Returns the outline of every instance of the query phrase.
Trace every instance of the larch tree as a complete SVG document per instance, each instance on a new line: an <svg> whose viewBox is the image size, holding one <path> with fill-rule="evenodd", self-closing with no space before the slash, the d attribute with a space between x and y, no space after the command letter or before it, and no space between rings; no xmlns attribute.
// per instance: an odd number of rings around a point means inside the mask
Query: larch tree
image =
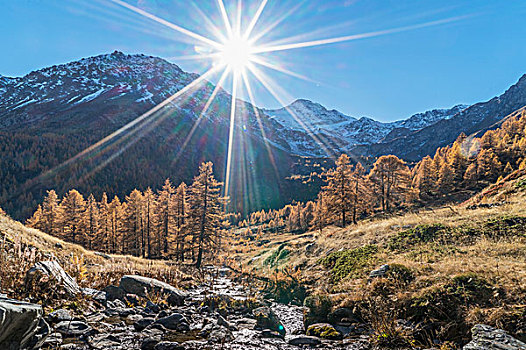
<svg viewBox="0 0 526 350"><path fill-rule="evenodd" d="M43 217L42 206L39 204L37 208L31 217L26 221L26 225L29 227L34 228L38 230L44 231L44 222ZM1 215L5 215L5 213L0 207L0 213Z"/></svg>
<svg viewBox="0 0 526 350"><path fill-rule="evenodd" d="M91 250L93 249L93 243L96 238L98 230L98 221L99 219L98 206L93 194L90 194L87 200L86 205L86 212L84 217L86 221L84 225L85 229L86 238L88 243L87 248Z"/></svg>
<svg viewBox="0 0 526 350"><path fill-rule="evenodd" d="M42 227L43 231L49 234L57 236L61 234L62 228L63 215L62 210L57 193L53 190L49 190L43 202L42 207L42 211L43 223Z"/></svg>
<svg viewBox="0 0 526 350"><path fill-rule="evenodd" d="M158 221L159 227L158 231L159 235L159 241L160 245L159 254L164 253L165 255L168 254L169 244L169 239L173 232L173 227L172 227L174 211L173 204L174 189L169 179L166 179L161 191L159 192L158 197Z"/></svg>
<svg viewBox="0 0 526 350"><path fill-rule="evenodd" d="M140 256L142 252L143 240L143 195L139 190L135 189L125 198L127 205L125 211L124 227L125 233L122 238L123 238L122 244L124 248L124 252L129 252L136 256Z"/></svg>
<svg viewBox="0 0 526 350"><path fill-rule="evenodd" d="M187 234L186 225L187 217L188 213L187 194L187 185L183 182L177 187L175 194L174 206L175 228L175 254L177 259L184 262L185 252L185 242Z"/></svg>
<svg viewBox="0 0 526 350"><path fill-rule="evenodd" d="M368 183L367 179L365 175L366 171L362 164L358 162L355 167L352 173L351 183L352 199L351 205L352 207L352 219L354 224L357 224L357 218L359 213L363 213L366 209L367 204L369 201L370 193L368 187Z"/></svg>
<svg viewBox="0 0 526 350"><path fill-rule="evenodd" d="M345 227L348 222L348 215L351 209L352 203L352 195L353 191L352 184L352 168L349 157L343 153L336 162L336 168L328 171L326 174L326 180L327 184L323 189L328 211L334 213L338 218L342 226Z"/></svg>
<svg viewBox="0 0 526 350"><path fill-rule="evenodd" d="M213 173L213 164L210 162L200 164L199 173L195 178L190 188L189 205L189 217L192 229L195 236L195 242L197 250L197 257L195 263L196 267L200 268L202 264L204 250L208 248L211 251L218 248L219 236L222 230L221 226L223 218L223 213L224 201L220 196L222 184L215 179Z"/></svg>
<svg viewBox="0 0 526 350"><path fill-rule="evenodd" d="M108 203L108 195L104 192L101 199L100 203L98 204L99 220L99 231L97 237L97 245L100 250L107 252L111 252L110 234L111 230L110 203Z"/></svg>
<svg viewBox="0 0 526 350"><path fill-rule="evenodd" d="M150 259L152 256L152 238L154 230L155 224L155 217L154 212L156 197L150 187L148 187L144 194L144 213L145 219L144 228L146 239L145 245L146 245L146 251L143 244L143 252L142 250L143 258L146 254Z"/></svg>
<svg viewBox="0 0 526 350"><path fill-rule="evenodd" d="M109 243L109 248L111 253L124 252L124 246L122 246L120 242L124 242L124 239L119 238L124 234L122 228L122 221L124 214L123 206L119 198L115 196L109 206L110 212L110 235L108 239Z"/></svg>
<svg viewBox="0 0 526 350"><path fill-rule="evenodd" d="M437 185L438 172L433 161L431 157L426 156L419 162L415 170L415 175L413 179L413 186L417 191L420 199L426 201L432 198L436 195Z"/></svg>
<svg viewBox="0 0 526 350"><path fill-rule="evenodd" d="M390 211L394 202L401 202L405 201L405 197L410 186L410 171L404 161L393 155L379 157L373 166L373 168L369 174L369 179L375 187L379 202L383 211Z"/></svg>
<svg viewBox="0 0 526 350"><path fill-rule="evenodd" d="M63 212L62 220L64 227L64 233L63 237L67 240L74 243L83 243L82 240L79 240L79 236L83 236L85 228L85 215L86 203L83 196L78 191L73 189L68 192L64 197L61 203L61 205Z"/></svg>

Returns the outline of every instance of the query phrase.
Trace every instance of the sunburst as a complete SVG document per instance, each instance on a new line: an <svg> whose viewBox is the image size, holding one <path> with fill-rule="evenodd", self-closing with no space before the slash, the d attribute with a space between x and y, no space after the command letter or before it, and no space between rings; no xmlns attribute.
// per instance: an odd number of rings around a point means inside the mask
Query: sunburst
<svg viewBox="0 0 526 350"><path fill-rule="evenodd" d="M210 62L210 68L187 86L136 119L45 174L47 177L56 170L81 158L105 151L105 149L122 143L124 139L129 145L119 146L123 149L137 140L130 136L153 126L166 117L166 113L161 113L161 109L168 104L177 102L198 89L213 75L219 73L221 77L184 142L183 147L178 153L181 154L219 91L227 80L227 76L231 76L231 101L229 131L225 173L225 194L228 194L232 169L233 140L236 127L236 103L239 89L243 87L247 92L269 153L269 158L273 161L272 155L258 111L248 76L257 81L284 106L283 93L275 83L260 68L271 69L301 79L312 82L312 80L272 62L268 58L268 53L339 43L385 35L448 23L462 19L468 16L459 16L397 28L323 39L290 43L291 38L283 38L278 41L262 43L269 34L279 29L279 25L301 6L301 2L287 10L284 15L257 31L259 22L265 11L268 0L261 1L253 17L243 23L243 0L237 0L237 11L233 17L228 12L223 0L217 0L218 10L223 23L223 29L219 28L212 18L204 16L203 20L213 29L214 39L200 34L166 20L121 0L110 0L118 5L174 30L195 41L196 54L179 58L184 59L206 60ZM287 109L291 115L319 145L329 153L325 146L325 142L314 135L309 128L294 111ZM301 37L307 37L310 33L306 33ZM118 150L117 155L123 150Z"/></svg>

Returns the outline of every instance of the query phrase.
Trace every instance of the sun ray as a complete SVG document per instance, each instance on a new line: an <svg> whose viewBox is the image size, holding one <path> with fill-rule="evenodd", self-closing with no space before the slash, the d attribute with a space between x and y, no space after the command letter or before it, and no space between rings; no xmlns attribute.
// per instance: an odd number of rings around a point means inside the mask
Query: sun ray
<svg viewBox="0 0 526 350"><path fill-rule="evenodd" d="M237 5L237 9L236 28L236 33L239 34L241 33L242 14L242 0L238 0Z"/></svg>
<svg viewBox="0 0 526 350"><path fill-rule="evenodd" d="M174 24L159 17L149 13L141 9L127 3L121 0L110 0L113 2L130 10L150 19L166 26L174 30L193 38L201 41L205 43L214 47L220 47L221 45L217 42L201 35L193 32L187 29Z"/></svg>
<svg viewBox="0 0 526 350"><path fill-rule="evenodd" d="M272 85L277 86L277 84L273 84L267 80L261 72L255 67L255 66L251 65L248 67L251 72L258 80L267 90L287 111L295 120L307 133L323 150L328 156L332 157L333 155L323 142L315 135L314 135L312 131L301 119L293 110L288 107L286 103L272 87Z"/></svg>
<svg viewBox="0 0 526 350"><path fill-rule="evenodd" d="M265 146L268 152L269 158L277 176L278 176L278 171L276 163L270 147L268 138L267 138L265 130L263 125L261 119L258 108L257 109L256 104L252 89L247 77L246 70L242 74L244 86L247 91L256 119L264 140Z"/></svg>
<svg viewBox="0 0 526 350"><path fill-rule="evenodd" d="M291 76L299 79L313 83L317 84L319 83L305 76L286 69L278 66L258 57L252 57L251 62L255 63L280 72Z"/></svg>
<svg viewBox="0 0 526 350"><path fill-rule="evenodd" d="M250 23L244 34L244 38L247 39L249 38L261 15L267 4L268 0L262 0L262 1Z"/></svg>
<svg viewBox="0 0 526 350"><path fill-rule="evenodd" d="M270 24L265 26L265 29L251 37L251 42L256 42L270 32L288 18L302 6L305 2L305 0L299 1L296 5L291 8L280 17Z"/></svg>
<svg viewBox="0 0 526 350"><path fill-rule="evenodd" d="M176 162L182 154L183 150L185 149L196 130L200 123L202 119L208 111L216 96L221 89L230 71L228 67L226 67L212 93L209 97L203 109L192 127L192 128L186 137L184 142L179 151L173 161Z"/></svg>
<svg viewBox="0 0 526 350"><path fill-rule="evenodd" d="M228 14L224 5L224 4L223 0L217 0L220 10L223 21L228 35L226 36L232 36L233 30L229 19Z"/></svg>
<svg viewBox="0 0 526 350"><path fill-rule="evenodd" d="M278 45L262 46L254 50L254 54L270 52L274 52L288 50L311 47L357 40L361 39L374 37L397 33L413 30L449 23L461 20L470 16L459 16L429 22L408 26L395 28L386 30L376 31L365 33L339 37L324 39L295 43Z"/></svg>
<svg viewBox="0 0 526 350"><path fill-rule="evenodd" d="M233 74L232 93L231 102L230 125L229 134L227 156L226 166L225 185L225 196L229 191L230 181L232 154L234 139L235 120L236 110L237 92L238 78L239 72L234 71Z"/></svg>
<svg viewBox="0 0 526 350"><path fill-rule="evenodd" d="M193 81L185 87L162 102L140 116L102 139L60 164L40 175L39 178L44 178L50 174L65 167L86 156L92 154L106 145L107 145L128 130L144 121L158 111L197 86L214 73L217 68L213 67L198 78Z"/></svg>
<svg viewBox="0 0 526 350"><path fill-rule="evenodd" d="M200 16L205 22L208 27L209 27L209 31L220 41L218 42L223 42L227 39L226 38L223 33L218 26L216 26L214 22L211 20L209 16L207 16L195 2L196 1L192 1L192 6L194 9Z"/></svg>

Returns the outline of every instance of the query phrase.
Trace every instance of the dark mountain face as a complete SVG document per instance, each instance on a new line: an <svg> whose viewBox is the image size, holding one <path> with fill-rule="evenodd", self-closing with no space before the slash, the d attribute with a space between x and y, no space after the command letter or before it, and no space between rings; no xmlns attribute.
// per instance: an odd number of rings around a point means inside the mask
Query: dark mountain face
<svg viewBox="0 0 526 350"><path fill-rule="evenodd" d="M442 147L455 141L459 134L463 133L467 135L476 134L498 127L505 117L526 105L526 74L520 78L518 82L501 95L485 102L475 104L461 111L449 119L444 119L422 129L409 133L402 133L397 137L391 138L377 144L355 147L352 151L357 154L362 154L370 156L377 156L389 154L393 154L410 161L416 161L427 155L432 155L438 147Z"/></svg>
<svg viewBox="0 0 526 350"><path fill-rule="evenodd" d="M184 149L183 145L214 87L208 82L192 93L167 105L149 118L122 133L117 137L79 158L71 158L146 112L194 80L198 76L183 72L176 66L160 59L141 55L126 55L117 52L33 72L21 78L1 78L0 83L0 147L2 154L0 161L0 206L18 219L26 218L41 200L47 189L55 188L60 194L72 188L99 196L104 192L122 197L136 187L144 190L148 186L159 188L166 177L177 185L182 181L190 183L202 161L214 161L217 178L223 180L229 129L230 96L222 90L208 112L204 115ZM261 121L273 143L266 143L251 107L240 102L235 134L233 166L230 196L235 209L246 212L265 207L278 207L292 200L291 193L297 193L296 184L286 179L291 173L298 159L285 150L287 146L271 119ZM302 188L301 193L310 193Z"/></svg>

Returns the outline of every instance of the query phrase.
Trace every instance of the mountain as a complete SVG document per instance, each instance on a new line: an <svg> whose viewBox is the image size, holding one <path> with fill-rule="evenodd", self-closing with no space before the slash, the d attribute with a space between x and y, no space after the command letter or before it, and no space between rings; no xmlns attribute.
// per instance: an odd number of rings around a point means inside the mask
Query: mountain
<svg viewBox="0 0 526 350"><path fill-rule="evenodd" d="M480 134L487 130L497 128L505 117L526 105L526 75L523 75L516 84L512 86L502 94L487 101L475 104L457 113L452 117L443 119L435 123L413 132L375 144L359 146L352 149L353 153L360 155L375 156L393 154L410 161L416 161L427 155L433 154L437 148L450 144L463 132L467 135Z"/></svg>
<svg viewBox="0 0 526 350"><path fill-rule="evenodd" d="M166 177L175 184L191 181L201 161L214 161L217 178L224 180L229 131L231 95L220 88L206 115L200 115L215 86L209 82L204 82L191 91L162 106L153 115L143 115L199 77L195 74L185 72L176 65L156 57L124 54L118 51L38 70L21 77L0 77L0 205L16 218L24 220L33 210L49 188L57 189L60 195L72 188L99 196L104 192L122 197L134 188L159 188ZM392 153L409 160L414 160L454 141L460 132L475 133L494 127L503 117L526 104L525 77L500 97L468 107L463 105L416 114L404 120L385 123L366 117L356 118L307 100L298 100L286 107L275 110L260 109L257 118L254 105L238 100L235 127L233 168L230 194L233 207L238 211L247 212L262 208L278 207L293 200L308 200L316 193L320 183L319 178L306 180L310 173L331 167L333 162L329 156L345 152L359 156L366 166L378 155ZM88 148L102 139L96 148Z"/></svg>
<svg viewBox="0 0 526 350"><path fill-rule="evenodd" d="M396 138L431 125L441 120L449 119L469 106L459 105L449 109L437 109L416 114L405 120L385 123L366 117L356 118L347 115L335 110L329 110L317 103L301 99L295 101L287 107L275 110L264 110L265 114L278 123L285 129L299 132L287 138L289 145L294 145L290 148L298 154L305 156L327 156L327 150L337 153L343 151L349 151L357 145L370 145ZM320 142L325 144L325 148L319 146ZM298 139L292 137L297 135Z"/></svg>
<svg viewBox="0 0 526 350"><path fill-rule="evenodd" d="M165 178L170 178L176 186L182 181L191 182L201 161L214 161L217 178L223 179L229 131L230 95L221 89L207 114L197 120L215 86L206 81L194 91L173 101L132 127L125 129L114 138L101 144L102 147L83 153L83 157L73 158L79 153L139 117L198 77L197 75L184 72L177 66L159 58L142 55L126 55L120 52L114 52L32 72L23 77L1 79L0 118L0 180L0 206L16 218L25 219L34 209L48 189L56 188L60 194L72 188L99 196L104 192L122 197L134 188L160 188ZM252 107L239 100L239 114L243 120L236 123L232 179L231 200L237 210L248 212L263 207L276 207L293 200L292 194L299 192L309 196L309 190L297 191L295 183L286 179L295 172L297 158L290 153L285 134L279 134L280 126L270 119L262 119L261 124L270 140L264 138ZM193 136L187 140L187 136L196 124Z"/></svg>

